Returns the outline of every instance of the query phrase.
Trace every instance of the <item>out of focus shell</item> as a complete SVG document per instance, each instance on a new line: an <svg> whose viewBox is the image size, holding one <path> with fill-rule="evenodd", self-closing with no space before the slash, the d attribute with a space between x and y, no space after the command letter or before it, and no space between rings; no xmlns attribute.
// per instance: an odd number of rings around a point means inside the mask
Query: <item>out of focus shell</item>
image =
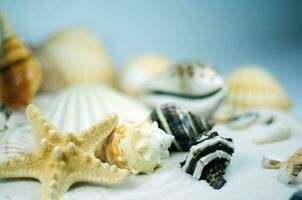
<svg viewBox="0 0 302 200"><path fill-rule="evenodd" d="M31 50L23 43L5 17L0 13L0 95L1 101L10 107L14 109L19 109L27 105L31 102L37 91L40 85L42 79L42 75L40 65L36 59L32 54Z"/></svg>
<svg viewBox="0 0 302 200"><path fill-rule="evenodd" d="M115 75L111 60L103 43L98 39L97 35L89 30L82 28L70 28L57 33L52 36L36 51L42 64L43 72L45 75L45 79L42 86L42 90L49 91L57 90L66 86L87 83L102 83L100 82L111 83L114 81Z"/></svg>
<svg viewBox="0 0 302 200"><path fill-rule="evenodd" d="M99 85L79 85L64 89L53 96L42 96L38 97L36 104L43 110L45 114L53 123L57 127L64 132L70 132L77 133L88 128L99 121L108 114L113 113L118 114L120 120L142 121L148 117L149 111L146 107L133 99L122 94L108 87Z"/></svg>
<svg viewBox="0 0 302 200"><path fill-rule="evenodd" d="M228 95L226 103L231 105L238 109L264 108L268 108L285 110L289 110L291 106L291 101L284 90L275 78L267 71L260 67L256 66L244 66L232 73L228 79Z"/></svg>
<svg viewBox="0 0 302 200"><path fill-rule="evenodd" d="M156 76L164 70L170 65L173 63L170 59L160 55L156 54L144 54L135 57L129 61L128 62L123 69L120 74L120 86L125 93L132 95L141 95L143 92L145 83Z"/></svg>

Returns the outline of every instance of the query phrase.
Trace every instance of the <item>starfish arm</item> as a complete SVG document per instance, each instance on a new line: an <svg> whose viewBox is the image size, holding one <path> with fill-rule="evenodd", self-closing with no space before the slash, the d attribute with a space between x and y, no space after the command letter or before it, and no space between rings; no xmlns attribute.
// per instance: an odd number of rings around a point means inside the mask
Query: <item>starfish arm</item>
<svg viewBox="0 0 302 200"><path fill-rule="evenodd" d="M53 132L55 132L54 133L59 131L54 125L45 118L40 110L40 109L33 105L29 105L26 110L27 117L30 124L32 128L35 135L36 141L36 142L40 142L43 138L47 137L48 133Z"/></svg>
<svg viewBox="0 0 302 200"><path fill-rule="evenodd" d="M42 184L42 200L60 200L63 195L69 188L72 184L73 182L68 176L64 176L60 178L60 180L55 179L51 178L47 179L43 179Z"/></svg>
<svg viewBox="0 0 302 200"><path fill-rule="evenodd" d="M16 178L29 177L39 179L40 169L40 160L37 158L32 154L27 154L25 156L10 160L6 161L0 162L0 177L1 177L10 178L8 177Z"/></svg>
<svg viewBox="0 0 302 200"><path fill-rule="evenodd" d="M95 149L109 136L117 125L118 121L118 117L116 114L112 114L107 116L101 121L87 130L81 133L79 137L81 142L80 148L85 151L90 153L94 153Z"/></svg>
<svg viewBox="0 0 302 200"><path fill-rule="evenodd" d="M87 161L81 164L82 168L82 169L73 174L77 182L91 182L97 184L120 184L126 181L130 174L129 170L124 169L120 169L115 166L111 166L107 163L103 163L98 159L92 159L94 160Z"/></svg>

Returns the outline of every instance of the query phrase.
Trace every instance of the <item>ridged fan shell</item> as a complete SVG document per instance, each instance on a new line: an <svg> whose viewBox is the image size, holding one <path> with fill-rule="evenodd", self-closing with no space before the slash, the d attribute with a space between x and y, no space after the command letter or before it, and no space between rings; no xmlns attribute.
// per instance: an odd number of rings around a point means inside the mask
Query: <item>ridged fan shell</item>
<svg viewBox="0 0 302 200"><path fill-rule="evenodd" d="M138 102L108 87L99 85L83 85L81 86L74 86L57 93L54 97L45 96L47 100L42 96L38 98L36 103L43 110L45 114L58 128L64 132L78 132L86 129L95 123L99 121L106 115L112 113L117 113L119 117L120 121L126 120L137 121L141 121L147 118L149 112L147 108Z"/></svg>
<svg viewBox="0 0 302 200"><path fill-rule="evenodd" d="M88 83L99 83L103 82L110 83L114 82L115 74L112 62L103 43L98 38L96 34L87 29L76 27L74 28L68 28L51 36L36 52L42 64L43 72L45 75L45 80L42 86L42 90L49 91L53 91L67 86Z"/></svg>
<svg viewBox="0 0 302 200"><path fill-rule="evenodd" d="M291 105L291 101L283 89L275 78L267 71L259 67L255 66L245 66L240 68L231 74L227 81L228 85L228 95L226 103L231 105L238 109L263 108L272 108L277 109L286 110L290 109Z"/></svg>
<svg viewBox="0 0 302 200"><path fill-rule="evenodd" d="M12 159L17 157L22 156L30 152L34 151L35 146L35 140L34 136L30 127L19 127L21 128L9 129L0 133L0 160L5 160Z"/></svg>

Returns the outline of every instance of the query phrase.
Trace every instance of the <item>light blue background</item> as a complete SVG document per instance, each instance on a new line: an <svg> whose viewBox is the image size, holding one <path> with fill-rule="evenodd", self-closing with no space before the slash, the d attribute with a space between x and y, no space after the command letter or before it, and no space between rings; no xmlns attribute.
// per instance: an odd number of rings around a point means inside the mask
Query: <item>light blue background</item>
<svg viewBox="0 0 302 200"><path fill-rule="evenodd" d="M57 0L46 1L38 0L0 0L0 9L10 20L17 30L28 43L35 45L44 40L52 33L69 26L80 25L88 27L96 31L106 44L114 60L117 67L121 67L128 59L141 53L156 52L180 61L186 59L201 59L217 65L225 76L240 65L252 63L264 65L277 77L287 90L294 102L294 113L302 117L302 1L294 0L256 0L252 1L238 0L219 1L215 0L202 1L194 0L119 0L108 1L94 0L77 1Z"/></svg>

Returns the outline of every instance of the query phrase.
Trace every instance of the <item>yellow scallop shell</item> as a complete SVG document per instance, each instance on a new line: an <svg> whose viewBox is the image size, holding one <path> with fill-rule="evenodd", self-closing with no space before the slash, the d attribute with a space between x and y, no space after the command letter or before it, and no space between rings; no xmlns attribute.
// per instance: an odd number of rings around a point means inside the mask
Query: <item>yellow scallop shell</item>
<svg viewBox="0 0 302 200"><path fill-rule="evenodd" d="M37 51L37 53L42 63L43 71L45 75L45 80L42 86L42 90L47 91L53 91L68 86L89 83L99 83L101 82L110 83L114 82L115 74L112 62L103 43L98 38L96 34L87 29L76 27L74 28L69 28L55 34L48 39Z"/></svg>
<svg viewBox="0 0 302 200"><path fill-rule="evenodd" d="M265 108L273 109L288 110L291 108L291 101L287 94L277 80L267 71L260 67L256 66L245 66L240 68L234 72L230 75L227 82L228 86L228 95L226 101L226 103L231 105L237 109Z"/></svg>

